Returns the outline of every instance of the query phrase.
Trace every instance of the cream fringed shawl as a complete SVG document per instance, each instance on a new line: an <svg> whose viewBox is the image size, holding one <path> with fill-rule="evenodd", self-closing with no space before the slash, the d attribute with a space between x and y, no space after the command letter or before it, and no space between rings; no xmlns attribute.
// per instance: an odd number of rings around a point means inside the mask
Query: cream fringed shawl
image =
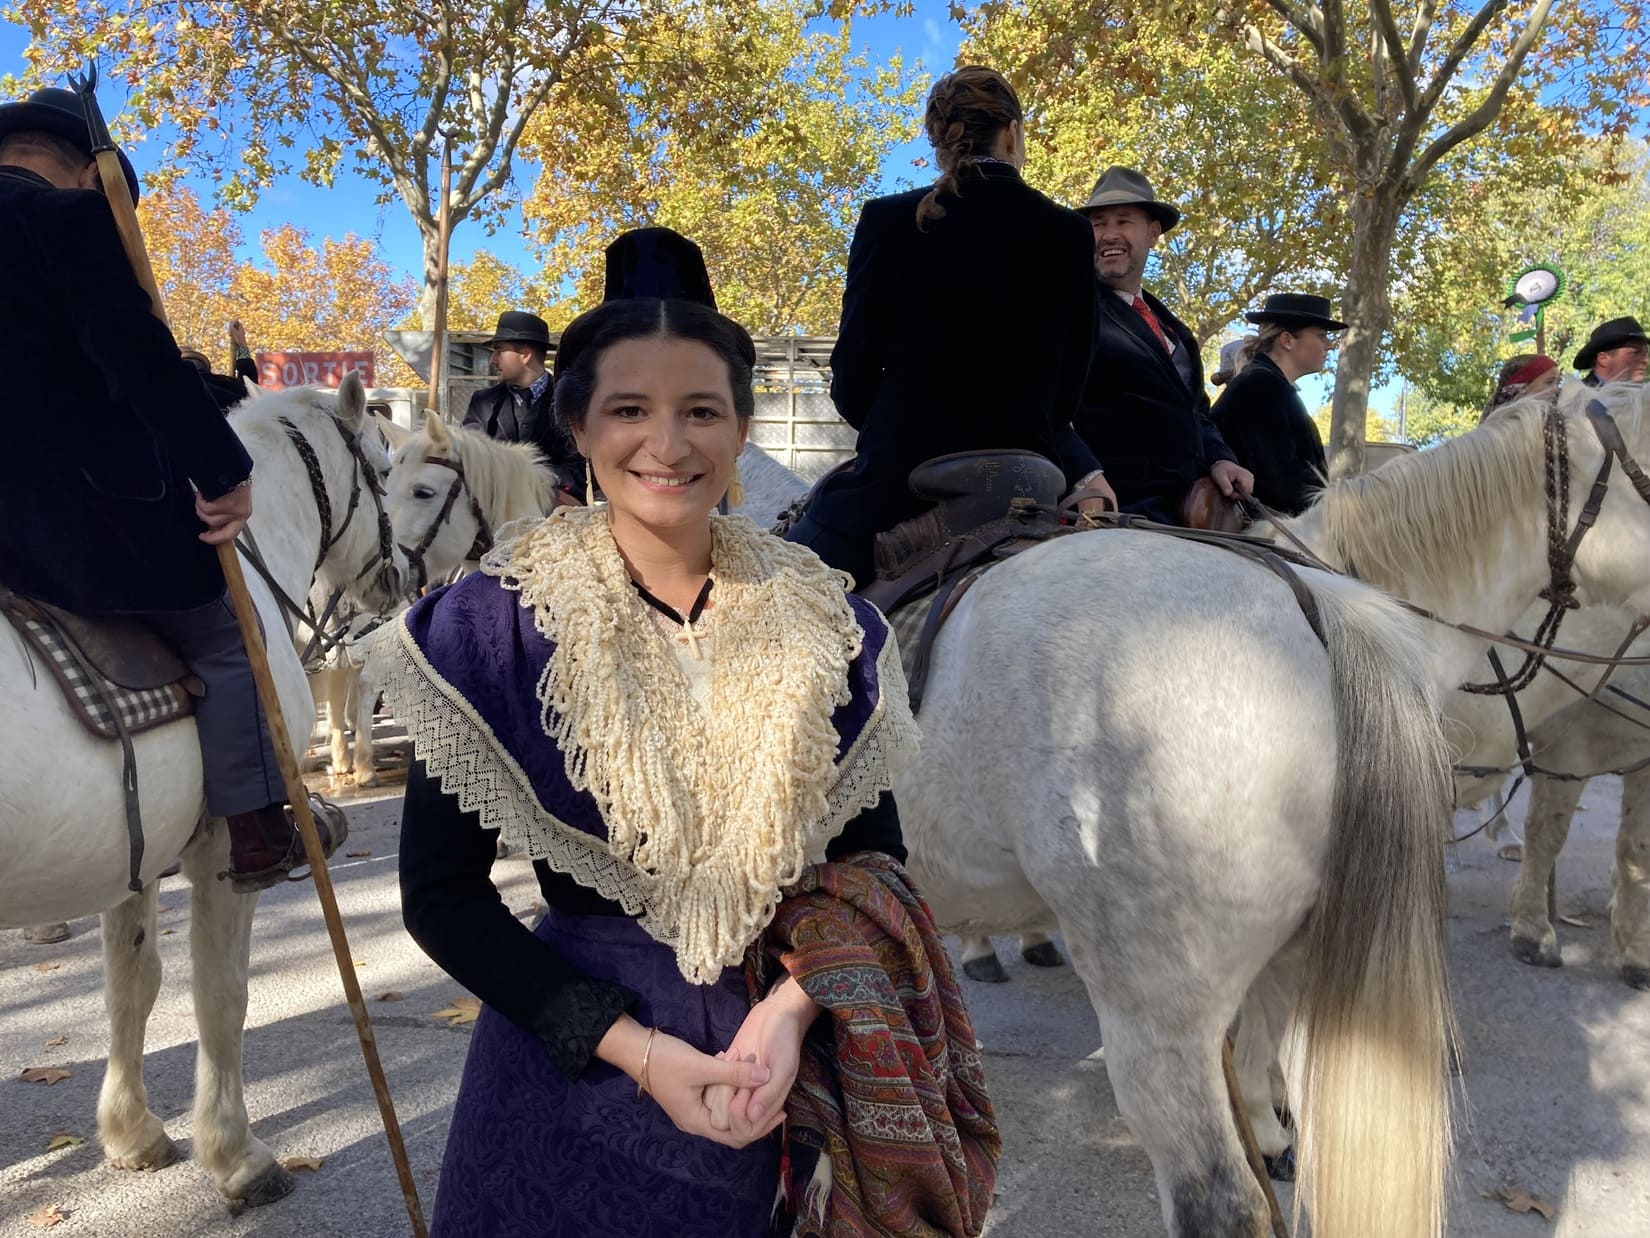
<svg viewBox="0 0 1650 1238"><path fill-rule="evenodd" d="M873 608L845 596L843 578L806 550L759 531L742 517L713 517L712 602L704 624L711 645L709 709L701 708L675 654L634 589L608 529L606 508L570 508L531 526L483 560L485 574L421 601L372 651L388 696L432 776L502 837L635 913L651 936L674 947L683 975L704 984L735 963L769 921L782 893L848 820L876 802L917 742L896 647ZM543 755L522 749L524 725L506 720L486 683L466 684L478 655L465 641L501 644L499 623L512 625L515 651L487 675L535 677L537 744L553 743L561 759L555 774L577 796L544 795L546 778L525 768ZM442 606L465 621L466 631L441 643ZM578 808L592 801L599 820L579 820ZM521 634L524 607L540 640Z"/></svg>

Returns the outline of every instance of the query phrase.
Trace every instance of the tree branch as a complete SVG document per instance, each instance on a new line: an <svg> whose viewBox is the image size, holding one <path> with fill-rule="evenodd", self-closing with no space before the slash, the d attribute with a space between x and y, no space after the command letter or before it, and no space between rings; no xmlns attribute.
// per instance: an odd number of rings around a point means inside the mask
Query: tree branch
<svg viewBox="0 0 1650 1238"><path fill-rule="evenodd" d="M1539 41L1554 0L1538 0L1524 31L1520 33L1488 94L1471 113L1431 142L1412 166L1405 178L1407 190L1413 193L1441 158L1461 143L1483 131L1498 114L1529 53Z"/></svg>
<svg viewBox="0 0 1650 1238"><path fill-rule="evenodd" d="M1405 49L1389 0L1370 0L1371 11L1387 53L1386 62L1389 70L1396 81L1406 109L1414 113L1419 102L1416 81L1408 62Z"/></svg>
<svg viewBox="0 0 1650 1238"><path fill-rule="evenodd" d="M1373 123L1344 89L1334 89L1322 79L1307 72L1300 63L1256 26L1244 26L1245 44L1286 75L1312 99L1339 117L1348 134L1357 139L1365 139L1373 130Z"/></svg>
<svg viewBox="0 0 1650 1238"><path fill-rule="evenodd" d="M1488 0L1457 39L1436 72L1414 112L1418 121L1424 122L1434 109L1462 63L1483 33L1507 6L1507 0ZM1539 17L1532 17L1531 25L1543 24L1551 2L1540 3Z"/></svg>
<svg viewBox="0 0 1650 1238"><path fill-rule="evenodd" d="M1298 3L1293 0L1267 0L1270 7L1300 32L1321 59L1324 54L1324 31L1322 11L1309 0Z"/></svg>
<svg viewBox="0 0 1650 1238"><path fill-rule="evenodd" d="M1411 75L1419 78L1424 53L1437 12L1437 0L1423 0L1418 7L1412 30L1407 59Z"/></svg>

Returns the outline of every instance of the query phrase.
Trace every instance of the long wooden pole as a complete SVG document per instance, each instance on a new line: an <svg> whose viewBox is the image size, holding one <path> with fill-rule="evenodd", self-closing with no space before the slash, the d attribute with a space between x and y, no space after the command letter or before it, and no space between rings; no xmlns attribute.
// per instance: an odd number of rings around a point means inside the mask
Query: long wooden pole
<svg viewBox="0 0 1650 1238"><path fill-rule="evenodd" d="M449 257L451 230L451 214L450 201L452 172L451 153L452 137L444 133L443 139L438 220L437 290L431 352L428 408L440 416L446 416L446 402L444 389L448 333L447 329L449 290Z"/></svg>
<svg viewBox="0 0 1650 1238"><path fill-rule="evenodd" d="M390 1148L414 1236L426 1238L427 1230L407 1153L346 938L330 875L266 654L262 635L234 544L221 543L217 551L271 737L317 893ZM151 266L124 175L115 150L104 147L96 155L100 176L124 247L137 278L150 297L155 314L165 322L164 303Z"/></svg>

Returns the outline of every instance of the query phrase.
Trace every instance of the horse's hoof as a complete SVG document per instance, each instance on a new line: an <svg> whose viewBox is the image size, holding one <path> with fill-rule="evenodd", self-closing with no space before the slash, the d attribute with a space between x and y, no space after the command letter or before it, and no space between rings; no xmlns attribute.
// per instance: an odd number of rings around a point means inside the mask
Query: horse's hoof
<svg viewBox="0 0 1650 1238"><path fill-rule="evenodd" d="M32 944L42 945L58 943L68 939L71 935L70 926L65 922L34 925L23 930L24 940Z"/></svg>
<svg viewBox="0 0 1650 1238"><path fill-rule="evenodd" d="M112 1159L112 1166L118 1170L152 1172L167 1168L181 1159L180 1151L170 1138L162 1132L157 1140L138 1153Z"/></svg>
<svg viewBox="0 0 1650 1238"><path fill-rule="evenodd" d="M249 1184L240 1198L231 1201L231 1208L237 1210L250 1207L259 1207L274 1203L292 1193L297 1185L296 1177L278 1162L272 1162L267 1169Z"/></svg>
<svg viewBox="0 0 1650 1238"><path fill-rule="evenodd" d="M1511 950L1517 960L1531 966L1557 968L1563 966L1562 957L1555 948L1550 952L1546 950L1541 942L1525 938L1513 937L1511 941Z"/></svg>
<svg viewBox="0 0 1650 1238"><path fill-rule="evenodd" d="M1055 944L1049 940L1021 950L1021 958L1030 965L1045 968L1064 966L1065 961Z"/></svg>
<svg viewBox="0 0 1650 1238"><path fill-rule="evenodd" d="M1650 990L1650 968L1632 965L1623 965L1621 972L1622 980L1631 988L1642 991Z"/></svg>
<svg viewBox="0 0 1650 1238"><path fill-rule="evenodd" d="M998 959L993 954L979 958L964 961L963 968L966 976L975 981L989 983L1002 983L1008 981L1008 975Z"/></svg>
<svg viewBox="0 0 1650 1238"><path fill-rule="evenodd" d="M1291 1146L1276 1156L1263 1156L1264 1165L1270 1180L1282 1182L1293 1182L1296 1178L1296 1164L1294 1148Z"/></svg>

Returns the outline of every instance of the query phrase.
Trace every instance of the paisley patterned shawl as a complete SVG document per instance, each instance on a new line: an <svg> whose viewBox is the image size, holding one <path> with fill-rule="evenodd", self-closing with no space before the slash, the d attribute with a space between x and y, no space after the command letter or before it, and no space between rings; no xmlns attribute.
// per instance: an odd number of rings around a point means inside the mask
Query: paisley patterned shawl
<svg viewBox="0 0 1650 1238"><path fill-rule="evenodd" d="M810 1033L787 1105L787 1150L783 1205L775 1217L774 1235L813 1238L887 1234L957 1238L980 1234L991 1202L1001 1144L971 1023L942 942L928 911L899 864L879 853L861 853L848 860L813 866L788 894L746 965L754 996L790 974L827 1013Z"/></svg>
<svg viewBox="0 0 1650 1238"><path fill-rule="evenodd" d="M368 652L395 715L405 726L428 773L487 829L498 828L504 841L618 904L655 939L676 949L683 975L699 983L711 982L722 966L734 965L768 920L781 895L780 882L759 891L761 918L729 958L687 957L682 945L681 881L665 882L609 846L609 828L594 797L574 784L581 754L564 752L546 731L552 720L539 690L557 646L543 634L525 597L495 576L477 573L425 596L377 638ZM824 797L824 812L807 828L806 855L822 856L825 843L890 788L895 770L913 754L918 736L907 705L896 643L875 607L850 597L851 618L859 627L858 653L851 661L829 722L836 735L836 758Z"/></svg>

